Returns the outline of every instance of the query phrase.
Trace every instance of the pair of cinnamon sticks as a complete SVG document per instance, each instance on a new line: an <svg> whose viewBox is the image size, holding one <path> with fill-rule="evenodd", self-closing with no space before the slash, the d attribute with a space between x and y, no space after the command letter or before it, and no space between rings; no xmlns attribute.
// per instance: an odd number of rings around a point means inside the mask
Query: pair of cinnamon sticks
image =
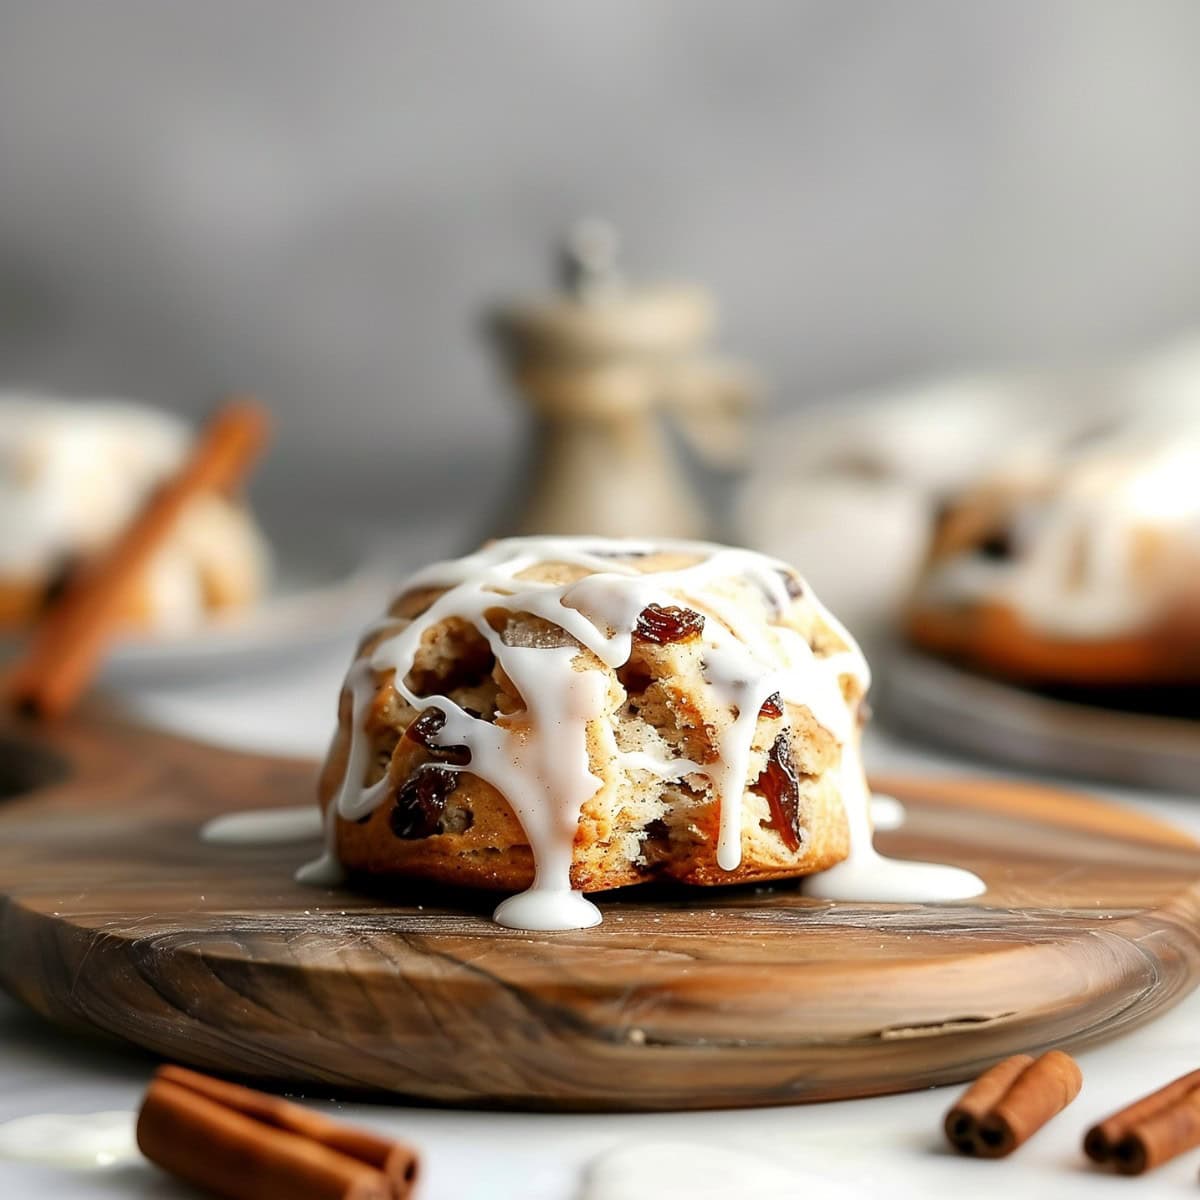
<svg viewBox="0 0 1200 1200"><path fill-rule="evenodd" d="M1071 1056L1053 1049L1036 1060L1027 1054L1010 1057L983 1074L948 1112L944 1124L947 1139L960 1152L984 1158L1001 1158L1013 1152L1074 1100L1082 1087L1082 1074ZM1092 1161L1126 1175L1142 1175L1200 1144L1200 1071L1194 1071L1124 1108L1092 1127L1085 1136L1083 1150Z"/></svg>
<svg viewBox="0 0 1200 1200"><path fill-rule="evenodd" d="M1088 1131L1084 1141L1084 1151L1093 1161L1126 1175L1139 1175L1155 1168L1200 1144L1200 1071L1192 1071L1114 1114Z"/></svg>
<svg viewBox="0 0 1200 1200"><path fill-rule="evenodd" d="M419 1159L412 1148L365 1130L349 1128L287 1101L173 1065L158 1070L144 1100L137 1127L138 1144L146 1157L177 1176L228 1200L408 1200L416 1186ZM944 1130L956 1150L986 1158L1000 1158L1013 1152L1074 1100L1083 1085L1079 1067L1069 1055L1053 1049L1036 1060L1027 1054L1010 1057L983 1074L947 1113ZM1084 1150L1091 1160L1127 1175L1140 1175L1200 1144L1200 1071L1193 1071L1092 1126L1085 1137Z"/></svg>
<svg viewBox="0 0 1200 1200"><path fill-rule="evenodd" d="M193 500L202 494L232 491L241 483L266 444L270 422L264 408L248 400L231 400L220 409L197 438L186 461L153 494L112 546L85 566L42 620L26 653L6 679L4 690L11 705L32 715L55 719L70 710L91 680L125 610L130 593Z"/></svg>
<svg viewBox="0 0 1200 1200"><path fill-rule="evenodd" d="M1051 1050L1037 1059L1025 1054L1010 1057L988 1070L977 1079L945 1116L944 1128L948 1140L960 1152L984 1158L997 1158L1009 1155L1075 1099L1082 1087L1082 1075L1074 1059L1059 1050Z"/></svg>
<svg viewBox="0 0 1200 1200"><path fill-rule="evenodd" d="M412 1148L365 1130L348 1127L282 1099L175 1066L160 1067L145 1097L136 1128L139 1148L146 1157L175 1176L228 1200L408 1200L418 1178L418 1156Z"/></svg>

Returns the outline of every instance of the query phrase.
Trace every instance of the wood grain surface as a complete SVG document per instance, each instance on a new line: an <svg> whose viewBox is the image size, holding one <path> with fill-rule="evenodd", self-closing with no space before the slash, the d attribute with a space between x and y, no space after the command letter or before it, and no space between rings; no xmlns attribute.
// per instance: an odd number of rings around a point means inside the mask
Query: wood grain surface
<svg viewBox="0 0 1200 1200"><path fill-rule="evenodd" d="M600 898L604 925L575 933L531 934L497 928L487 918L496 897L428 890L384 895L300 888L290 874L314 847L221 847L198 838L201 822L226 810L303 802L313 794L313 764L237 754L127 727L92 715L50 731L10 725L0 738L0 908L0 983L59 1024L118 1037L176 1061L249 1078L332 1090L377 1091L455 1104L584 1109L646 1109L762 1105L866 1095L963 1080L1004 1055L1056 1045L1076 1047L1134 1028L1188 993L1200 971L1200 849L1189 838L1141 815L1047 788L964 780L878 780L908 806L906 825L878 839L887 853L963 864L984 876L991 890L976 901L938 906L838 904L804 898L795 886L622 893Z"/></svg>

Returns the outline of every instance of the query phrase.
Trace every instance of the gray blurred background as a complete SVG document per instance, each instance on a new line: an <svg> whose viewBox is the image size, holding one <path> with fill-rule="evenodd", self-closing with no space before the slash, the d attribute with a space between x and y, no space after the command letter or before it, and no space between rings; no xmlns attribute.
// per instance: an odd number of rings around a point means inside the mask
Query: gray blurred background
<svg viewBox="0 0 1200 1200"><path fill-rule="evenodd" d="M0 5L0 374L6 382L132 395L198 413L226 388L255 390L278 408L283 429L265 484L276 493L303 486L309 503L408 507L424 480L453 478L482 500L498 489L521 426L477 335L481 303L546 282L548 242L579 214L604 214L624 231L631 274L701 279L716 288L724 309L723 344L760 366L780 407L949 367L1081 361L1137 349L1200 323L1200 5L1191 0L822 0L818 2L382 2L4 0Z"/></svg>

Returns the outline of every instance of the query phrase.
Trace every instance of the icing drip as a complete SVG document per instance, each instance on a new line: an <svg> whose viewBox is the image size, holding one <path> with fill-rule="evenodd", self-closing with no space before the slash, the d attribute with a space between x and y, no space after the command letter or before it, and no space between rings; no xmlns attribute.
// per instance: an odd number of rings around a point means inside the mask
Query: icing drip
<svg viewBox="0 0 1200 1200"><path fill-rule="evenodd" d="M888 871L886 861L873 856L867 792L858 755L856 711L842 693L842 676L851 676L864 692L870 680L867 665L853 640L786 565L753 552L699 543L667 541L654 544L614 540L550 537L500 540L462 559L430 566L408 580L403 590L447 589L408 625L387 617L374 628L384 635L371 653L353 665L345 683L351 700L350 745L343 781L328 811L352 822L367 816L387 798L393 786L388 777L364 787L372 748L364 725L380 675L390 672L396 694L416 710L436 709L444 719L427 733L428 746L466 752L461 761L440 763L439 770L471 772L504 794L528 838L536 867L533 887L499 905L494 919L512 927L541 930L583 928L601 920L597 908L570 887L573 845L583 807L602 785L590 769L590 751L621 758L627 768L670 779L703 774L719 803L718 865L733 871L741 861L742 808L759 712L767 701L803 706L840 744L854 862L870 862L872 871ZM635 634L669 642L675 624L682 639L700 638L704 678L731 718L718 733L718 759L709 765L618 749L608 715L611 709L607 673L586 668L587 652L613 670L629 661ZM445 695L419 695L407 683L425 633L451 617L477 630L524 703L521 711L487 720L466 710ZM846 648L822 657L795 629L765 623L721 589L721 581L744 579L757 587L769 612L781 615L801 593ZM551 634L511 645L493 625L497 611L538 616L551 625ZM331 882L338 871L332 818L327 825L326 853L298 876L306 882ZM699 560L678 568L645 574L619 557L674 552ZM529 568L548 562L591 572L565 584L520 578ZM960 874L927 881L937 894L975 894L983 888L972 875L970 891ZM703 615L702 625L680 609Z"/></svg>
<svg viewBox="0 0 1200 1200"><path fill-rule="evenodd" d="M533 848L536 870L532 892L508 899L496 909L495 921L514 928L549 929L590 926L600 922L599 910L571 889L569 880L574 838L582 806L602 782L590 773L586 734L587 724L605 716L605 679L596 671L576 671L572 665L577 652L571 647L557 648L507 647L502 660L506 671L528 706L513 729L489 726L500 734L504 748L487 746L478 770L508 798ZM476 767L475 751L469 739L465 744L472 748L472 768Z"/></svg>
<svg viewBox="0 0 1200 1200"><path fill-rule="evenodd" d="M979 877L964 869L929 863L889 859L879 854L873 845L871 817L872 800L858 756L842 756L840 790L850 828L850 854L843 862L805 880L805 893L828 900L894 903L945 901L970 898L982 894L987 887Z"/></svg>
<svg viewBox="0 0 1200 1200"><path fill-rule="evenodd" d="M344 882L345 873L337 856L335 830L337 813L337 805L331 804L325 812L324 827L324 850L319 858L299 868L294 875L297 882L313 886L334 887Z"/></svg>
<svg viewBox="0 0 1200 1200"><path fill-rule="evenodd" d="M102 1169L138 1160L140 1156L135 1139L136 1114L128 1111L101 1111L87 1114L37 1114L14 1119L0 1125L0 1158L36 1162L74 1169Z"/></svg>
<svg viewBox="0 0 1200 1200"><path fill-rule="evenodd" d="M893 831L903 827L907 816L904 806L898 799L890 795L876 792L870 796L870 814L873 830Z"/></svg>

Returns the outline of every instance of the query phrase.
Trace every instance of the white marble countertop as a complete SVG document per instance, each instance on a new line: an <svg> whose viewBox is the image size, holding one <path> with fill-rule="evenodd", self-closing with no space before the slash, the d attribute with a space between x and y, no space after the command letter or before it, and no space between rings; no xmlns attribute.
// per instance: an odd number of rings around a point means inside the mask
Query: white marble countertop
<svg viewBox="0 0 1200 1200"><path fill-rule="evenodd" d="M325 1104L333 1112L413 1141L427 1159L423 1200L580 1200L584 1165L600 1154L639 1142L685 1143L679 1161L702 1164L707 1148L724 1147L773 1161L795 1172L794 1195L920 1197L947 1193L974 1197L1055 1196L1195 1194L1200 1150L1137 1182L1103 1176L1087 1168L1078 1147L1089 1122L1200 1063L1200 991L1150 1026L1081 1055L1084 1091L1072 1107L1009 1160L992 1163L962 1159L949 1153L940 1136L940 1118L958 1089L942 1089L877 1099L800 1107L684 1114L614 1115L505 1114L380 1105ZM306 659L302 667L184 688L141 688L126 696L134 709L197 736L274 751L318 754L331 730L336 691L349 650L340 647ZM34 1113L136 1108L153 1065L148 1057L62 1033L0 997L0 1121ZM141 1163L86 1173L0 1160L0 1197L54 1196L58 1200L131 1197L180 1198L196 1194ZM868 756L875 768L991 771L902 745L876 732ZM1157 813L1200 836L1200 800L1110 792L1114 797ZM627 1194L657 1198L780 1194L741 1182L730 1186L705 1167L711 1191L697 1190L694 1179L687 1193L656 1184Z"/></svg>

